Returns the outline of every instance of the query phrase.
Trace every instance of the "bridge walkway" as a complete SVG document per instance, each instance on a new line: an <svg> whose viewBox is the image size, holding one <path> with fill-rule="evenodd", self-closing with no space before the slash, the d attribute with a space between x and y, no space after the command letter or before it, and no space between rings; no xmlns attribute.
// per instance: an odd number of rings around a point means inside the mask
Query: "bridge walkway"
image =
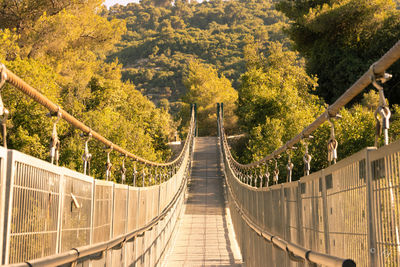
<svg viewBox="0 0 400 267"><path fill-rule="evenodd" d="M189 193L184 214L181 219L178 232L169 255L166 257L164 266L172 267L179 266L241 266L241 256L233 233L233 229L229 214L226 210L224 198L223 183L218 157L217 137L201 137L196 139L192 172L192 177L188 187Z"/></svg>

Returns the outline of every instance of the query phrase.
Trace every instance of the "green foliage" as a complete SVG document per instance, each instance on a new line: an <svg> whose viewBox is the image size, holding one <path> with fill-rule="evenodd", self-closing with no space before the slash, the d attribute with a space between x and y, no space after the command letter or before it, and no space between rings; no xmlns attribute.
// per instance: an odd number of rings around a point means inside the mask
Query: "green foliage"
<svg viewBox="0 0 400 267"><path fill-rule="evenodd" d="M295 45L295 47L306 59L307 73L318 76L319 82L317 93L325 99L328 103L332 103L367 70L372 63L377 60L400 39L400 12L391 0L324 0L286 1L281 0L276 6L292 20L288 32ZM400 66L398 62L390 70L395 74L393 78L387 85L389 89L387 95L392 104L399 103L399 77L396 73L400 73Z"/></svg>
<svg viewBox="0 0 400 267"><path fill-rule="evenodd" d="M188 88L188 92L185 96L183 101L187 103L186 107L191 103L196 103L197 107L197 118L199 131L199 135L204 136L213 135L217 135L216 118L217 120L216 111L217 103L224 103L224 115L225 127L228 132L233 130L236 125L236 116L234 115L235 103L237 99L237 92L233 89L229 80L222 75L220 77L214 68L207 66L196 61L189 62L189 65L183 83ZM190 111L186 110L183 112L187 113Z"/></svg>
<svg viewBox="0 0 400 267"><path fill-rule="evenodd" d="M46 115L47 111L40 105L6 83L5 88L1 91L5 107L9 110L11 119L8 123L8 147L17 149L22 152L41 158L46 159L49 150L50 138L52 128L51 121ZM29 84L34 84L44 94L51 100L59 104L61 100L59 96L60 90L56 83L56 76L49 67L35 60L29 59L17 59L13 61L5 62L8 68L14 71ZM47 133L47 138L44 137L44 133ZM65 129L65 125L60 126Z"/></svg>
<svg viewBox="0 0 400 267"><path fill-rule="evenodd" d="M121 65L116 61L105 63L104 60L125 31L125 22L118 20L109 20L99 15L104 11L99 0L81 1L17 1L13 6L5 0L0 9L0 21L4 22L0 31L0 60L11 70L65 110L85 123L90 127L115 143L138 155L148 159L158 161L167 159L170 155L170 151L166 144L173 131L171 118L166 109L157 109L154 104L140 93L131 82L121 82ZM9 147L43 159L48 159L51 132L55 118L46 117L47 110L8 84L1 92L5 105L10 111L10 118L8 122L8 143ZM85 138L80 137L80 132L61 120L57 125L58 134L61 142L61 153L60 164L82 171L82 158ZM103 146L94 141L90 141L90 151L93 155L91 172L97 178L104 178L106 155ZM116 153L111 153L114 171L118 170L122 161ZM8 20L11 12L21 12L14 19ZM120 179L117 174L113 179Z"/></svg>
<svg viewBox="0 0 400 267"><path fill-rule="evenodd" d="M126 20L128 30L115 53L108 60L116 58L124 65L123 74L123 79L134 81L137 88L150 98L157 104L160 99L167 98L171 103L171 111L175 113L177 103L186 93L187 89L183 83L184 69L193 59L210 65L232 82L234 88L238 88L240 75L245 71L245 62L243 56L243 49L246 44L246 39L252 36L258 41L263 43L269 40L281 40L285 38L280 30L285 23L284 17L274 9L270 1L205 1L201 3L185 1L175 1L174 5L149 5L150 1L143 1L139 4L131 3L126 6L117 5L110 8L108 18L118 18Z"/></svg>
<svg viewBox="0 0 400 267"><path fill-rule="evenodd" d="M245 57L250 60L247 62L248 70L242 76L242 83L239 93L237 112L242 129L248 134L245 139L245 143L239 142L235 151L235 156L242 162L250 162L261 159L283 145L299 133L324 111L325 107L324 102L311 94L316 86L317 79L306 74L304 63L295 52L283 48L280 43L270 44L268 55L257 52L257 44L249 44ZM343 108L340 112L342 118L335 121L335 135L338 142L338 160L347 157L368 146L373 146L375 137L375 123L374 112L378 104L378 94L374 91L367 92L361 101L362 105L358 104L350 108ZM313 133L314 138L309 141L309 152L312 156L311 170L316 171L328 166L327 155L327 144L330 137L330 126L327 121ZM303 157L305 149L304 143L297 145L297 150L292 151L292 161L296 167L293 171L293 179L303 176ZM398 139L400 108L394 104L392 114L390 135L394 139ZM286 180L287 171L286 166L288 158L286 154L282 154L279 160L280 178L282 182ZM273 163L269 163L269 169L274 168Z"/></svg>
<svg viewBox="0 0 400 267"><path fill-rule="evenodd" d="M249 69L242 77L242 84L239 90L239 95L237 111L240 124L245 132L249 133L248 147L250 154L244 155L244 160L249 161L257 160L272 152L290 139L312 121L315 116L321 109L321 105L316 97L308 92L316 86L316 79L307 75L303 67L304 63L298 59L297 54L282 47L281 43L272 43L269 48L269 54L266 58L262 55L256 56L261 60L248 65Z"/></svg>

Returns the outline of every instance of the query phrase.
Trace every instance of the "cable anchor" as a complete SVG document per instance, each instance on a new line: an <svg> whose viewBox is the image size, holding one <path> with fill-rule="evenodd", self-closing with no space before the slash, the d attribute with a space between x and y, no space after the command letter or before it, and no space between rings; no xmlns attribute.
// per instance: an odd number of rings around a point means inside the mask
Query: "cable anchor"
<svg viewBox="0 0 400 267"><path fill-rule="evenodd" d="M279 176L279 172L277 159L275 157L274 161L275 159L275 168L273 172L273 178L274 184L278 184Z"/></svg>
<svg viewBox="0 0 400 267"><path fill-rule="evenodd" d="M146 164L143 168L142 173L142 187L145 187L145 179L146 173L145 172L145 168Z"/></svg>
<svg viewBox="0 0 400 267"><path fill-rule="evenodd" d="M122 184L124 184L126 180L126 170L127 170L125 166L125 161L127 157L127 155L125 154L122 162L121 169L121 176Z"/></svg>
<svg viewBox="0 0 400 267"><path fill-rule="evenodd" d="M111 171L113 164L111 162L110 158L110 154L113 150L113 145L111 144L110 148L106 150L107 154L106 171L106 180L109 181L111 177Z"/></svg>
<svg viewBox="0 0 400 267"><path fill-rule="evenodd" d="M291 160L291 155L292 149L297 149L294 147L287 149L288 158L288 162L286 166L287 172L287 182L292 182L292 171L294 167L294 165Z"/></svg>
<svg viewBox="0 0 400 267"><path fill-rule="evenodd" d="M136 161L135 161L133 169L133 186L136 187L136 180L138 172L137 169L136 165Z"/></svg>
<svg viewBox="0 0 400 267"><path fill-rule="evenodd" d="M389 145L389 136L388 132L390 125L390 120L391 112L388 106L384 93L383 86L379 82L383 84L384 83L392 78L392 75L385 72L380 74L376 73L374 68L375 66L375 62L370 69L372 73L371 76L371 81L374 87L378 90L379 94L379 105L374 113L374 115L376 122L375 146L378 147L379 136L381 136L383 131L384 137L384 145Z"/></svg>
<svg viewBox="0 0 400 267"><path fill-rule="evenodd" d="M260 165L258 178L259 182L259 188L262 188L263 186L263 176L261 167ZM256 185L257 187L257 184Z"/></svg>
<svg viewBox="0 0 400 267"><path fill-rule="evenodd" d="M265 179L265 181L264 181L267 188L269 185L270 179L270 175L268 163L266 163L266 171L264 175Z"/></svg>
<svg viewBox="0 0 400 267"><path fill-rule="evenodd" d="M7 125L6 125L9 114L9 113L8 109L5 108L2 100L1 93L0 96L0 116L2 116L1 120L2 126L2 130L3 144L4 148L7 148ZM1 91L1 90L8 78L6 71L6 68L4 64L0 64L0 93Z"/></svg>
<svg viewBox="0 0 400 267"><path fill-rule="evenodd" d="M304 167L304 176L308 176L310 173L312 156L309 154L308 139L312 139L314 137L310 135L307 136L302 138L306 138L306 140L304 142L305 149L305 153L303 157Z"/></svg>
<svg viewBox="0 0 400 267"><path fill-rule="evenodd" d="M330 137L328 141L327 148L328 146L328 162L330 166L333 160L333 164L336 164L337 158L337 154L338 142L335 137L335 128L334 123L332 120L335 118L341 118L341 115L337 114L333 116L331 116L328 112L327 117L328 117L328 121L330 124Z"/></svg>
<svg viewBox="0 0 400 267"><path fill-rule="evenodd" d="M82 156L82 159L84 163L84 174L86 175L90 175L90 161L92 157L92 154L90 153L89 152L88 144L92 136L91 130L90 128L87 140L85 141L85 145L84 152Z"/></svg>
<svg viewBox="0 0 400 267"><path fill-rule="evenodd" d="M60 141L57 132L57 124L62 117L62 112L60 107L58 107L57 116L57 117L54 123L53 122L53 126L51 138L51 146L50 150L51 164L55 164L58 165L59 159ZM51 112L49 115L51 116Z"/></svg>

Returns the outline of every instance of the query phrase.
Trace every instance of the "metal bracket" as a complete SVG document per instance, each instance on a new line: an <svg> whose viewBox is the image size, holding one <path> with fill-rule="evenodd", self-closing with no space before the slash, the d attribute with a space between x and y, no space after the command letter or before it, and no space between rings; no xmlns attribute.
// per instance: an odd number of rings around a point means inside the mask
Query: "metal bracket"
<svg viewBox="0 0 400 267"><path fill-rule="evenodd" d="M72 204L78 209L80 209L82 207L73 193L70 193L72 199L71 203L72 201L71 205Z"/></svg>
<svg viewBox="0 0 400 267"><path fill-rule="evenodd" d="M375 71L375 67L376 63L373 63L370 67L371 77L371 81L375 88L376 88L379 90L383 90L383 88L378 82L382 83L382 84L386 82L392 78L392 75L388 73L385 72L381 73L376 73Z"/></svg>
<svg viewBox="0 0 400 267"><path fill-rule="evenodd" d="M125 154L123 155L124 157L121 167L121 176L122 184L124 184L126 179L126 170L127 170L125 166L125 161L127 157L127 155Z"/></svg>
<svg viewBox="0 0 400 267"><path fill-rule="evenodd" d="M53 165L55 160L55 164L58 165L59 158L60 142L57 132L57 125L59 121L62 117L62 112L60 107L58 107L57 116L57 117L54 123L53 124L53 128L51 138L51 143L50 154L51 162ZM51 117L51 112L50 115Z"/></svg>
<svg viewBox="0 0 400 267"><path fill-rule="evenodd" d="M110 154L113 150L113 145L111 144L109 148L106 150L107 154L106 171L106 179L108 182L111 177L111 172L112 164L110 158Z"/></svg>
<svg viewBox="0 0 400 267"><path fill-rule="evenodd" d="M89 131L87 140L85 142L84 155L83 153L82 158L84 162L84 174L90 175L90 161L92 157L92 154L90 153L89 152L88 144L92 136L91 129Z"/></svg>
<svg viewBox="0 0 400 267"><path fill-rule="evenodd" d="M7 127L6 123L9 115L9 111L4 107L4 104L2 100L1 93L0 96L0 116L4 116L3 117L1 120L3 129L2 136L3 134L3 144L4 148L7 148ZM0 93L1 91L1 90L8 78L8 76L7 78L6 68L4 64L0 64Z"/></svg>
<svg viewBox="0 0 400 267"><path fill-rule="evenodd" d="M375 67L375 63L370 66L371 74L371 81L374 87L378 90L379 94L379 105L377 109L374 114L376 123L375 145L377 148L378 144L379 136L384 132L384 145L388 145L389 139L388 131L390 124L390 120L391 113L388 107L384 93L384 89L382 85L377 82L384 83L392 78L392 75L385 72L380 74L376 74L374 67Z"/></svg>

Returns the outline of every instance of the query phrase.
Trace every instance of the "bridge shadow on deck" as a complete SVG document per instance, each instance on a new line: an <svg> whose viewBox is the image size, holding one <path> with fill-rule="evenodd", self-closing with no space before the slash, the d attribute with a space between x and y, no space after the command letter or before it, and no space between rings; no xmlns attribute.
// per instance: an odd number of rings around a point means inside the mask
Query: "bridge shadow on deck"
<svg viewBox="0 0 400 267"><path fill-rule="evenodd" d="M220 168L218 150L216 137L203 137L196 139L196 146L194 156L194 161L192 167L192 177L189 184L189 193L186 204L186 208L171 255L167 259L167 266L241 266L241 260L232 249L231 242L236 242L229 233L227 217L225 211L225 205L223 187L223 181Z"/></svg>

